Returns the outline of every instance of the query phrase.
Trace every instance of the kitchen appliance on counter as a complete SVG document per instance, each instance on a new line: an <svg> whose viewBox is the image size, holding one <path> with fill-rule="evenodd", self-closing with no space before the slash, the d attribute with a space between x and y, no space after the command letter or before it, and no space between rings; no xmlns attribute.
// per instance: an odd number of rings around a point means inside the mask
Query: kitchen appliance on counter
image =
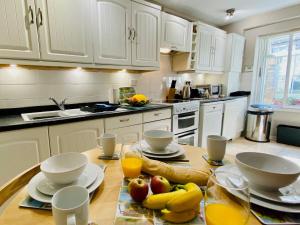
<svg viewBox="0 0 300 225"><path fill-rule="evenodd" d="M196 85L193 92L194 92L194 95L197 95L198 98L218 98L221 94L222 96L222 85L220 84L214 85L210 84L207 84L203 85Z"/></svg>
<svg viewBox="0 0 300 225"><path fill-rule="evenodd" d="M91 104L84 106L80 108L81 111L94 113L108 111L114 111L120 107L120 105L118 104L111 104L107 101L103 102L101 102L93 104Z"/></svg>
<svg viewBox="0 0 300 225"><path fill-rule="evenodd" d="M182 98L185 99L189 99L191 96L191 83L190 81L186 81L182 91Z"/></svg>
<svg viewBox="0 0 300 225"><path fill-rule="evenodd" d="M165 104L170 104L173 106L172 115L172 130L174 134L176 141L180 144L187 145L198 146L198 133L199 119L199 115L200 101L178 100L179 99L170 100L166 101L159 102Z"/></svg>

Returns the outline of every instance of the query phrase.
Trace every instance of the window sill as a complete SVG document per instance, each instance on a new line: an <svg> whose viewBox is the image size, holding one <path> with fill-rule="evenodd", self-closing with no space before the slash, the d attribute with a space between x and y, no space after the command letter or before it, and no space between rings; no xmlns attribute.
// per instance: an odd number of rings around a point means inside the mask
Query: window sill
<svg viewBox="0 0 300 225"><path fill-rule="evenodd" d="M274 108L274 111L277 112L291 112L300 113L300 106L281 106L283 107Z"/></svg>

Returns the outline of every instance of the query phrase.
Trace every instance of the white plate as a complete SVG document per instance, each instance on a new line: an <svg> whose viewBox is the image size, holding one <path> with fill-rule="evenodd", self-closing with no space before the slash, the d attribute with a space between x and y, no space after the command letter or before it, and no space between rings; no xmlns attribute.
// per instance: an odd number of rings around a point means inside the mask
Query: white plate
<svg viewBox="0 0 300 225"><path fill-rule="evenodd" d="M300 213L300 205L285 203L281 203L268 200L267 199L256 196L254 194L250 196L250 202L257 205L270 209L283 212L292 213ZM235 165L225 165L227 166L223 166L216 169L216 176L220 183L224 183L225 182L219 179L222 178L217 176L217 172L232 172L230 173L241 175L240 171L238 169ZM241 195L238 193L239 192L233 191L231 193L237 196ZM252 193L251 189L250 192L251 193Z"/></svg>
<svg viewBox="0 0 300 225"><path fill-rule="evenodd" d="M141 147L142 152L147 153L145 154L156 155L172 155L178 153L180 149L178 147L176 142L172 142L163 150L165 151L155 151L149 146L145 140L142 140L139 146L139 143L137 143L138 147Z"/></svg>
<svg viewBox="0 0 300 225"><path fill-rule="evenodd" d="M47 195L43 194L36 189L38 188L36 188L40 181L39 178L38 174L32 178L29 183L27 188L29 196L38 201L45 203L51 203L52 197L52 196ZM97 167L97 177L95 181L88 187L87 188L88 192L91 193L97 189L100 185L102 182L104 178L104 172L102 168L98 166Z"/></svg>
<svg viewBox="0 0 300 225"><path fill-rule="evenodd" d="M44 194L52 196L59 190L64 187L74 185L85 187L89 186L94 182L97 177L98 166L94 164L90 163L88 163L82 174L80 176L75 182L65 185L61 185L55 184L48 180L42 172L38 174L40 182L37 186L37 190Z"/></svg>

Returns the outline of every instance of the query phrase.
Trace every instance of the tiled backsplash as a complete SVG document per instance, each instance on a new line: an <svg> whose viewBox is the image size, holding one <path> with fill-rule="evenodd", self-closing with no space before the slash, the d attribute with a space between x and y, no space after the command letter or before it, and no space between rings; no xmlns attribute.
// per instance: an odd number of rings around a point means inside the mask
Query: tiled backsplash
<svg viewBox="0 0 300 225"><path fill-rule="evenodd" d="M136 92L145 94L152 99L158 99L165 98L169 81L173 79L177 79L177 84L176 88L180 89L185 80L192 81L192 84L198 84L218 82L221 76L209 75L205 76L201 74L176 74L171 69L171 57L168 55L161 55L161 66L160 71L156 71L141 73L129 73L125 71L108 70L94 71L79 69L61 69L55 70L51 68L46 69L36 69L20 67L0 67L0 108L10 108L53 104L47 99L51 96L60 100L68 97L67 103L75 103L97 101L103 101L108 100L109 89L129 86L136 81Z"/></svg>
<svg viewBox="0 0 300 225"><path fill-rule="evenodd" d="M58 99L68 98L67 103L73 103L93 101L102 101L108 99L108 92L109 88L116 88L130 85L132 79L136 79L139 75L129 73L122 71L116 71L94 72L77 69L51 70L36 70L18 67L14 68L5 67L0 69L0 108L7 108L53 104L48 99L50 96Z"/></svg>

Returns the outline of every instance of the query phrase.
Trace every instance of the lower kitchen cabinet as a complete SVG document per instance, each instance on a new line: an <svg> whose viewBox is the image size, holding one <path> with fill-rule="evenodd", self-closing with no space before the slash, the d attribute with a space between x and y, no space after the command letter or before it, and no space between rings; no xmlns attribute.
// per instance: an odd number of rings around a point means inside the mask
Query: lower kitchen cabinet
<svg viewBox="0 0 300 225"><path fill-rule="evenodd" d="M129 126L127 127L123 127L111 129L107 129L105 133L109 133L116 134L117 138L117 143L122 143L127 144L134 143L140 140L141 140L142 136L143 128L142 124L138 124L138 125Z"/></svg>
<svg viewBox="0 0 300 225"><path fill-rule="evenodd" d="M143 131L154 130L162 130L171 131L172 125L171 119L166 119L164 120L156 121L143 124Z"/></svg>
<svg viewBox="0 0 300 225"><path fill-rule="evenodd" d="M34 166L44 160L50 156L50 152L48 134L48 127L37 127L39 128L34 128L18 130L14 131L2 132L0 134L0 186L7 182L19 174L28 169Z"/></svg>
<svg viewBox="0 0 300 225"><path fill-rule="evenodd" d="M99 119L100 120L92 120L81 122L77 122L66 124L50 126L49 129L50 145L51 151L51 155L62 153L71 152L83 152L91 149L97 146L97 139L104 131L104 124L103 120Z"/></svg>
<svg viewBox="0 0 300 225"><path fill-rule="evenodd" d="M200 110L199 129L199 147L203 147L203 148L207 147L207 136L210 135L221 135L222 129L223 108L223 103L221 102L217 102L219 103L212 103L204 104L200 106Z"/></svg>
<svg viewBox="0 0 300 225"><path fill-rule="evenodd" d="M245 125L246 114L247 108L247 99L245 96L244 98L240 98L228 101L225 101L224 106L224 116L223 121L222 136L226 137L228 140L240 137L241 133L244 129Z"/></svg>

